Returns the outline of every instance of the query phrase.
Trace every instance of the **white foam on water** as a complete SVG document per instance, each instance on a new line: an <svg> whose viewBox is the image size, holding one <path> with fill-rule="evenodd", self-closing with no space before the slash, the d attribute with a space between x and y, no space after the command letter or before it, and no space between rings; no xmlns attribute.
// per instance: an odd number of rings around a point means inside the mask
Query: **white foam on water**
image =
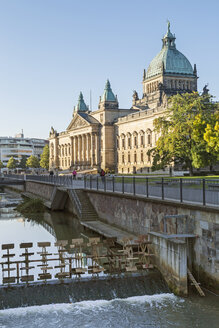
<svg viewBox="0 0 219 328"><path fill-rule="evenodd" d="M85 310L98 310L105 307L110 305L110 307L114 303L118 301L127 303L135 305L140 304L147 304L152 307L164 306L166 302L170 303L180 302L183 300L173 294L165 293L164 294L146 295L140 296L136 296L125 298L117 298L110 300L100 300L84 301L73 303L62 303L45 305L24 307L7 309L3 310L0 310L0 318L11 315L16 316L20 316L33 315L37 314L45 315L52 312L57 314L58 313L69 313L73 311L78 312Z"/></svg>

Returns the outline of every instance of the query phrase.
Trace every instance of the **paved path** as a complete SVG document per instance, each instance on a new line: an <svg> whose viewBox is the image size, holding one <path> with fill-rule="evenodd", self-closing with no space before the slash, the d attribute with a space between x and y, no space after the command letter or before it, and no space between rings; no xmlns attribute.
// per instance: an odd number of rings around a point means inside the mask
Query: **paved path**
<svg viewBox="0 0 219 328"><path fill-rule="evenodd" d="M115 237L117 238L117 243L120 243L118 244L123 245L123 238L129 238L135 240L139 239L138 238L138 236L127 232L120 229L112 226L108 224L101 221L95 220L97 221L80 221L81 224L86 227L108 238Z"/></svg>

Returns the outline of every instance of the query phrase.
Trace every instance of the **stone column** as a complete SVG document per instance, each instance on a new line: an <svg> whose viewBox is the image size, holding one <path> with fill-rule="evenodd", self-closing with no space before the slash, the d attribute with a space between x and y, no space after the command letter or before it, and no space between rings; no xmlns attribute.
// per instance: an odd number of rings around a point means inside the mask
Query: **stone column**
<svg viewBox="0 0 219 328"><path fill-rule="evenodd" d="M78 136L78 162L80 166L81 164L81 136Z"/></svg>
<svg viewBox="0 0 219 328"><path fill-rule="evenodd" d="M74 159L73 163L74 161L74 165L75 165L77 160L77 151L76 146L77 148L77 141L75 136L73 139L74 150L73 148L74 156L73 154Z"/></svg>
<svg viewBox="0 0 219 328"><path fill-rule="evenodd" d="M92 131L91 136L91 149L90 147L91 151L91 167L95 166L94 165L94 158L95 160L94 156L95 158L94 145L94 135Z"/></svg>
<svg viewBox="0 0 219 328"><path fill-rule="evenodd" d="M95 135L95 160L97 167L99 163L99 137L97 133Z"/></svg>
<svg viewBox="0 0 219 328"><path fill-rule="evenodd" d="M81 162L83 163L80 163L84 165L84 159L85 161L84 156L84 149L85 151L84 146L84 135L81 135Z"/></svg>
<svg viewBox="0 0 219 328"><path fill-rule="evenodd" d="M89 167L91 167L91 139L90 134L87 134L87 156L89 164Z"/></svg>
<svg viewBox="0 0 219 328"><path fill-rule="evenodd" d="M71 159L71 166L75 165L74 164L74 137L71 137L71 155L70 153Z"/></svg>
<svg viewBox="0 0 219 328"><path fill-rule="evenodd" d="M87 136L85 133L84 138L84 160L86 167L87 165Z"/></svg>

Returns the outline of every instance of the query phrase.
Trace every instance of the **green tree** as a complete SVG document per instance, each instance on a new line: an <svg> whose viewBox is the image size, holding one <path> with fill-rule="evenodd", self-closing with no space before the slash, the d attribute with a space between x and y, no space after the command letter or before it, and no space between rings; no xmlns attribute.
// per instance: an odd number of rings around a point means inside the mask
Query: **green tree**
<svg viewBox="0 0 219 328"><path fill-rule="evenodd" d="M153 155L153 160L152 169L159 169L174 162L183 165L189 169L191 176L193 173L193 168L199 168L208 165L212 165L216 160L215 154L210 154L207 150L207 143L204 138L205 129L212 121L212 116L216 107L214 103L211 100L211 96L207 95L201 96L197 92L180 94L172 96L169 100L168 108L164 116L157 118L154 122L155 132L159 133L160 136L157 142L156 147L149 151L148 153Z"/></svg>
<svg viewBox="0 0 219 328"><path fill-rule="evenodd" d="M11 169L15 169L17 166L17 162L14 158L13 155L9 160L7 164L7 168Z"/></svg>
<svg viewBox="0 0 219 328"><path fill-rule="evenodd" d="M48 171L49 167L49 147L50 146L46 145L45 146L43 149L43 153L41 155L40 165L41 167L47 169Z"/></svg>
<svg viewBox="0 0 219 328"><path fill-rule="evenodd" d="M27 160L26 162L26 166L30 168L39 168L40 164L39 166L39 159L35 156L31 155Z"/></svg>
<svg viewBox="0 0 219 328"><path fill-rule="evenodd" d="M4 165L2 161L0 159L0 172L1 174L1 169L4 168Z"/></svg>
<svg viewBox="0 0 219 328"><path fill-rule="evenodd" d="M217 160L219 160L219 110L212 115L212 119L211 123L208 123L206 129L205 127L204 139L207 143L207 151L211 154L215 154L213 155L217 157Z"/></svg>
<svg viewBox="0 0 219 328"><path fill-rule="evenodd" d="M22 157L20 161L19 166L20 168L25 169L26 168L26 164L28 156L24 155L22 155Z"/></svg>

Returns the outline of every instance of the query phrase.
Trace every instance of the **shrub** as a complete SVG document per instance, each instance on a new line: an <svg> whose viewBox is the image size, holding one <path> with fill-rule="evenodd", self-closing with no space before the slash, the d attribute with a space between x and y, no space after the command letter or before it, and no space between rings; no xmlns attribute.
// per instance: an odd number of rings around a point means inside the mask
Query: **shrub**
<svg viewBox="0 0 219 328"><path fill-rule="evenodd" d="M38 199L24 199L22 203L19 204L16 208L16 210L20 212L25 214L28 213L41 213L45 211L45 205L44 205L42 200L37 198Z"/></svg>

